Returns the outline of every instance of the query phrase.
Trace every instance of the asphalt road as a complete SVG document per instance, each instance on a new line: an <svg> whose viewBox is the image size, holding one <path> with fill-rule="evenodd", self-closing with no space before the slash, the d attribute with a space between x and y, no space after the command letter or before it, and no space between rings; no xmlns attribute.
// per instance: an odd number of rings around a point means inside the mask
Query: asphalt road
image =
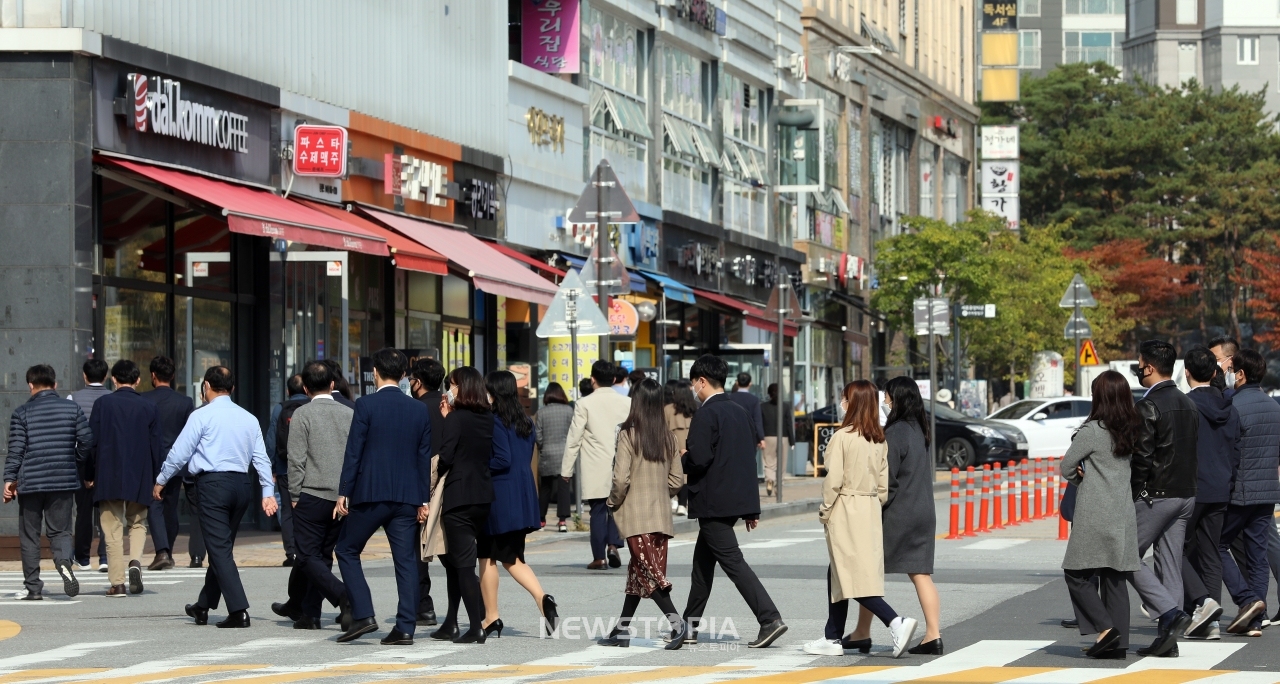
<svg viewBox="0 0 1280 684"><path fill-rule="evenodd" d="M8 600L21 581L20 573L0 573L0 681L184 682L389 681L439 682L481 680L509 683L580 679L582 684L606 684L676 680L689 684L737 679L794 684L840 678L855 681L889 681L1074 683L1096 681L1145 681L1280 682L1280 633L1269 629L1260 639L1226 638L1218 642L1183 643L1180 658L1096 662L1083 658L1078 647L1088 639L1057 625L1071 611L1058 566L1065 544L1052 539L1028 539L1031 530L1020 528L975 539L937 542L937 579L942 599L946 656L887 658L888 632L877 624L872 635L877 646L870 656L812 657L798 651L803 643L820 635L825 621L826 550L818 520L807 516L766 521L751 534L738 527L745 552L791 628L772 649L746 649L758 628L746 605L724 575L718 576L706 616L715 619L715 640L705 634L699 646L670 653L642 638L630 649L597 648L586 632L599 633L621 605L626 570L588 571L589 547L584 541L564 541L529 548L527 558L568 619L560 639L537 638L537 610L531 598L504 573L499 603L506 628L501 639L467 647L420 637L413 647L383 647L376 641L393 623L395 596L392 568L386 560L368 564L381 631L352 644L333 643L340 631L330 622L323 631L297 631L269 611L270 602L285 599L287 568L246 568L242 573L252 605L253 627L244 631L197 627L182 612L183 605L194 600L202 580L198 572L185 569L145 574L146 593L122 599L104 598L106 575L85 576L81 596L67 601L56 578L46 577L48 598L38 603ZM684 607L694 536L683 534L671 542L670 570L677 606ZM920 609L906 577L889 577L886 599L902 614L920 618ZM1154 639L1154 624L1143 618L1134 599L1133 649ZM443 572L433 563L434 596L444 604ZM639 616L653 618L653 636L658 636L658 609L646 601Z"/></svg>

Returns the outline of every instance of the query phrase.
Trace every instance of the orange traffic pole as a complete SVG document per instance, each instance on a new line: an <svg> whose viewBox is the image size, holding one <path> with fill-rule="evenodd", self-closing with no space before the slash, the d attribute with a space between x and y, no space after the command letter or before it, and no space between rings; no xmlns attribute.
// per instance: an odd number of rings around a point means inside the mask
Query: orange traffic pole
<svg viewBox="0 0 1280 684"><path fill-rule="evenodd" d="M1004 528L1002 510L1003 490L1004 484L1002 474L1001 464L997 461L994 465L994 485L992 495L992 513L993 523L991 529L995 530Z"/></svg>
<svg viewBox="0 0 1280 684"><path fill-rule="evenodd" d="M1043 479L1042 458L1036 458L1034 462L1034 481L1033 485L1034 489L1033 506L1032 512L1034 520L1043 518Z"/></svg>
<svg viewBox="0 0 1280 684"><path fill-rule="evenodd" d="M982 468L981 493L978 516L978 532L988 532L988 519L990 499L990 464L984 464Z"/></svg>
<svg viewBox="0 0 1280 684"><path fill-rule="evenodd" d="M965 531L964 536L973 536L976 534L974 526L973 478L974 470L974 466L968 466L966 470L965 512Z"/></svg>
<svg viewBox="0 0 1280 684"><path fill-rule="evenodd" d="M1058 511L1059 523L1059 527L1058 540L1065 541L1069 539L1069 523L1062 515L1062 513L1060 506ZM1065 490L1065 483L1061 480L1061 476L1059 474L1059 488Z"/></svg>
<svg viewBox="0 0 1280 684"><path fill-rule="evenodd" d="M1018 493L1020 492L1020 483L1018 477L1017 463L1011 460L1007 464L1007 500L1009 524L1018 526L1019 522L1017 504Z"/></svg>
<svg viewBox="0 0 1280 684"><path fill-rule="evenodd" d="M1024 458L1021 462L1022 477L1020 497L1020 508L1021 514L1020 518L1024 523L1032 519L1030 513L1030 491L1031 487L1030 468L1030 464L1028 459Z"/></svg>
<svg viewBox="0 0 1280 684"><path fill-rule="evenodd" d="M1047 476L1048 480L1047 486L1048 490L1047 504L1048 508L1047 515L1051 516L1056 514L1058 506L1059 488L1059 483L1060 479L1058 475L1060 468L1053 465L1056 462L1060 463L1060 459L1050 459Z"/></svg>
<svg viewBox="0 0 1280 684"><path fill-rule="evenodd" d="M958 468L952 467L951 474L950 509L949 533L945 539L958 539L961 535L959 529L960 519L959 484L959 472Z"/></svg>

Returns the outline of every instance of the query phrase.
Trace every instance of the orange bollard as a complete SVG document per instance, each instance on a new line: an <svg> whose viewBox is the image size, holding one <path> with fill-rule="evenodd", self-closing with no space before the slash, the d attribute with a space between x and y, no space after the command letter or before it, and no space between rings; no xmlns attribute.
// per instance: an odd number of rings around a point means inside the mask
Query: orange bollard
<svg viewBox="0 0 1280 684"><path fill-rule="evenodd" d="M981 495L979 504L978 521L978 532L986 532L989 530L988 525L988 516L990 508L990 464L984 464L983 467L981 486Z"/></svg>
<svg viewBox="0 0 1280 684"><path fill-rule="evenodd" d="M968 466L966 472L965 509L965 529L964 536L973 536L976 534L974 526L973 478L974 470L974 466Z"/></svg>
<svg viewBox="0 0 1280 684"><path fill-rule="evenodd" d="M1069 523L1062 515L1060 507L1058 512L1059 522L1058 540L1065 541L1069 539Z"/></svg>
<svg viewBox="0 0 1280 684"><path fill-rule="evenodd" d="M951 470L950 516L949 525L949 534L944 538L949 539L956 539L960 538L959 527L960 508L959 499L959 469L954 467Z"/></svg>
<svg viewBox="0 0 1280 684"><path fill-rule="evenodd" d="M1011 526L1019 524L1017 508L1017 500L1020 489L1016 462L1011 460L1007 465L1007 480L1006 484L1008 497L1007 502L1009 523Z"/></svg>
<svg viewBox="0 0 1280 684"><path fill-rule="evenodd" d="M994 484L992 496L993 525L991 529L996 530L1004 528L1002 510L1003 490L1004 484L1002 474L1001 464L998 461L994 466Z"/></svg>
<svg viewBox="0 0 1280 684"><path fill-rule="evenodd" d="M1034 490L1032 514L1033 519L1041 519L1043 516L1043 494L1042 490L1043 484L1043 480L1042 459L1036 458L1034 464L1034 480L1033 484Z"/></svg>
<svg viewBox="0 0 1280 684"><path fill-rule="evenodd" d="M1031 521L1030 510L1030 497L1031 481L1030 464L1028 459L1024 458L1021 462L1022 477L1020 497L1021 501L1020 503L1021 521L1026 522Z"/></svg>
<svg viewBox="0 0 1280 684"><path fill-rule="evenodd" d="M1059 468L1054 466L1055 461L1060 463L1060 459L1050 459L1049 464L1048 478L1047 515L1052 516L1056 514L1058 506L1060 485Z"/></svg>

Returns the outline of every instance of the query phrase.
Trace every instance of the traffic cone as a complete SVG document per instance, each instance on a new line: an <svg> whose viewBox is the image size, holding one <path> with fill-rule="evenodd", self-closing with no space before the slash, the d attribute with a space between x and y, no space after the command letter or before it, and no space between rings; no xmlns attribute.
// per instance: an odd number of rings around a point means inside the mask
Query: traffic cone
<svg viewBox="0 0 1280 684"><path fill-rule="evenodd" d="M961 537L959 529L960 519L959 482L959 468L952 467L951 473L950 508L949 533L945 539L957 539Z"/></svg>
<svg viewBox="0 0 1280 684"><path fill-rule="evenodd" d="M991 529L996 530L1004 528L1002 511L1003 491L1004 484L1002 474L1001 464L998 462L994 464L994 485L992 495L992 513L993 523Z"/></svg>
<svg viewBox="0 0 1280 684"><path fill-rule="evenodd" d="M973 482L974 466L968 466L966 470L965 509L965 531L964 536L975 536L974 519Z"/></svg>

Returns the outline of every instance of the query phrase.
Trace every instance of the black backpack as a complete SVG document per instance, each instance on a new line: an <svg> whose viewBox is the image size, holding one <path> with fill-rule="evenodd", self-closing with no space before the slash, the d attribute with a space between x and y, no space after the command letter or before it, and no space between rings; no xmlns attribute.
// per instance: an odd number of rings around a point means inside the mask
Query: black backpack
<svg viewBox="0 0 1280 684"><path fill-rule="evenodd" d="M308 403L310 398L301 400L295 399L287 400L283 402L276 429L276 443L275 447L276 461L274 465L277 475L287 473L288 453L288 443L289 429L293 415L297 408Z"/></svg>

